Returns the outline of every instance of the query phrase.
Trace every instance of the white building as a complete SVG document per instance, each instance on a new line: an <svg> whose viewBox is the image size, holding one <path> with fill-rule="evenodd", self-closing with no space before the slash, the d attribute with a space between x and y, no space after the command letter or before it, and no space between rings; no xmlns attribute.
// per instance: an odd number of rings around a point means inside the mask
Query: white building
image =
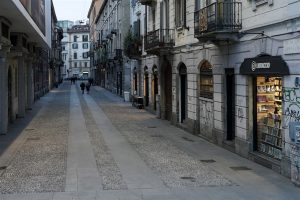
<svg viewBox="0 0 300 200"><path fill-rule="evenodd" d="M67 58L68 65L66 65L66 73L67 71L66 77L70 77L75 76L79 78L83 77L86 78L90 77L90 59L89 55L90 47L89 30L89 25L75 25L70 28L67 31L68 36L66 37L70 40L68 40L67 45L65 45L65 49L63 53L63 59Z"/></svg>
<svg viewBox="0 0 300 200"><path fill-rule="evenodd" d="M65 79L69 77L69 75L68 73L70 68L69 63L69 46L70 48L69 41L69 34L67 33L68 29L73 28L71 27L75 24L74 23L73 21L65 20L62 20L58 21L58 26L62 28L63 30L62 48L62 59L64 63L63 67L61 70L62 75L63 79Z"/></svg>
<svg viewBox="0 0 300 200"><path fill-rule="evenodd" d="M140 66L132 66L137 68L132 73L133 78L132 86L138 95L142 95L148 100L149 104L145 104L146 109L157 113L158 117L168 120L175 125L202 137L242 156L251 159L284 175L290 177L300 185L299 159L300 137L296 140L290 137L289 132L293 133L293 122L299 123L300 103L299 99L300 73L300 50L299 45L300 21L299 0L250 0L246 1L216 0L197 0L193 1L181 0L170 1L166 0L138 0L141 4L146 5L146 23L142 30L148 30L144 37L143 46L144 50ZM131 12L133 19L136 13Z"/></svg>

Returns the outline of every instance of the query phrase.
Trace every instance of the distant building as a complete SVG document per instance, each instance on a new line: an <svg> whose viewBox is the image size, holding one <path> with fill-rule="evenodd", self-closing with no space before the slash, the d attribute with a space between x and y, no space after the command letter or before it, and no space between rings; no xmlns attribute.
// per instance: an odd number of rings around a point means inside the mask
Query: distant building
<svg viewBox="0 0 300 200"><path fill-rule="evenodd" d="M69 59L65 62L68 63L66 71L67 71L66 77L70 77L75 76L81 78L79 77L83 77L87 78L90 77L90 59L89 55L90 47L90 41L89 32L90 30L89 25L75 25L70 28L67 31L68 36L66 37L70 40L64 45L65 50L63 52L63 59L67 58ZM67 56L65 56L66 54L65 54L67 50Z"/></svg>

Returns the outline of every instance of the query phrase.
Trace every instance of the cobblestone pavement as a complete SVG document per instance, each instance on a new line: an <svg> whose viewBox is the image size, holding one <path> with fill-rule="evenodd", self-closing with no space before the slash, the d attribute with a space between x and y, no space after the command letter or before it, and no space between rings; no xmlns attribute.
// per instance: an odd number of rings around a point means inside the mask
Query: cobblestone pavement
<svg viewBox="0 0 300 200"><path fill-rule="evenodd" d="M208 168L199 160L189 155L178 148L171 142L165 138L155 126L149 126L149 120L154 117L150 115L128 106L124 107L116 104L117 103L109 103L109 99L102 93L92 94L97 101L99 105L117 128L128 140L132 146L133 146L150 168L154 170L161 178L167 186L171 188L176 187L188 187L211 186L229 186L235 184L212 169Z"/></svg>
<svg viewBox="0 0 300 200"><path fill-rule="evenodd" d="M106 144L101 132L97 127L94 119L87 105L82 96L80 96L80 100L82 108L85 112L83 113L86 121L87 128L91 142L99 173L102 178L102 186L104 190L114 190L127 189L127 186L123 179L122 175L119 168L110 152L110 151Z"/></svg>
<svg viewBox="0 0 300 200"><path fill-rule="evenodd" d="M39 108L32 120L0 157L0 166L8 166L0 169L0 200L221 200L225 199L236 200L246 199L273 200L289 199L290 200L299 199L300 189L296 187L287 179L272 171L214 145L173 126L167 121L158 119L147 111L134 108L120 98L99 87L92 87L90 95L78 93L78 85L70 87L69 83L65 83L58 88L54 90L37 102ZM231 167L248 167L247 171L234 171Z"/></svg>
<svg viewBox="0 0 300 200"><path fill-rule="evenodd" d="M68 111L69 93L69 87L65 85L59 93L55 93L50 96L45 97L47 102L37 115L23 131L23 141L16 149L16 151L9 161L8 159L5 164L7 168L1 171L0 190L1 193L41 192L59 192L64 190L66 170L67 140L68 132L68 121L69 115Z"/></svg>

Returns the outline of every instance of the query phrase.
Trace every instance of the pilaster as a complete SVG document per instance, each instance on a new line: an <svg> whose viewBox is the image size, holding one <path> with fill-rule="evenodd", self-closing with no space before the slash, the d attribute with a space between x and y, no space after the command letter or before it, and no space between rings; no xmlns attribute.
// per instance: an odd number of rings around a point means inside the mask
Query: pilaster
<svg viewBox="0 0 300 200"><path fill-rule="evenodd" d="M0 51L0 96L0 134L5 134L7 133L8 121L8 71L7 58L7 54L9 50L9 47L3 47L3 45Z"/></svg>

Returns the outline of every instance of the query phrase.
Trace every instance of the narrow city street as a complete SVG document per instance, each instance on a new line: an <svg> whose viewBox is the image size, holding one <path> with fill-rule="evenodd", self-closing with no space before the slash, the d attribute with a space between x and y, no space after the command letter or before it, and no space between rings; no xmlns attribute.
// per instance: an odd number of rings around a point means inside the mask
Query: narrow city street
<svg viewBox="0 0 300 200"><path fill-rule="evenodd" d="M266 168L188 133L171 125L168 121L159 119L143 109L137 109L128 102L124 102L121 98L98 86L92 86L90 93L82 95L79 86L65 82L58 88L53 90L38 101L25 117L14 122L14 126L10 128L7 135L1 135L0 180L0 200L155 200L215 200L268 199L277 200L286 199L293 200L299 199L300 188L294 186L290 180Z"/></svg>

